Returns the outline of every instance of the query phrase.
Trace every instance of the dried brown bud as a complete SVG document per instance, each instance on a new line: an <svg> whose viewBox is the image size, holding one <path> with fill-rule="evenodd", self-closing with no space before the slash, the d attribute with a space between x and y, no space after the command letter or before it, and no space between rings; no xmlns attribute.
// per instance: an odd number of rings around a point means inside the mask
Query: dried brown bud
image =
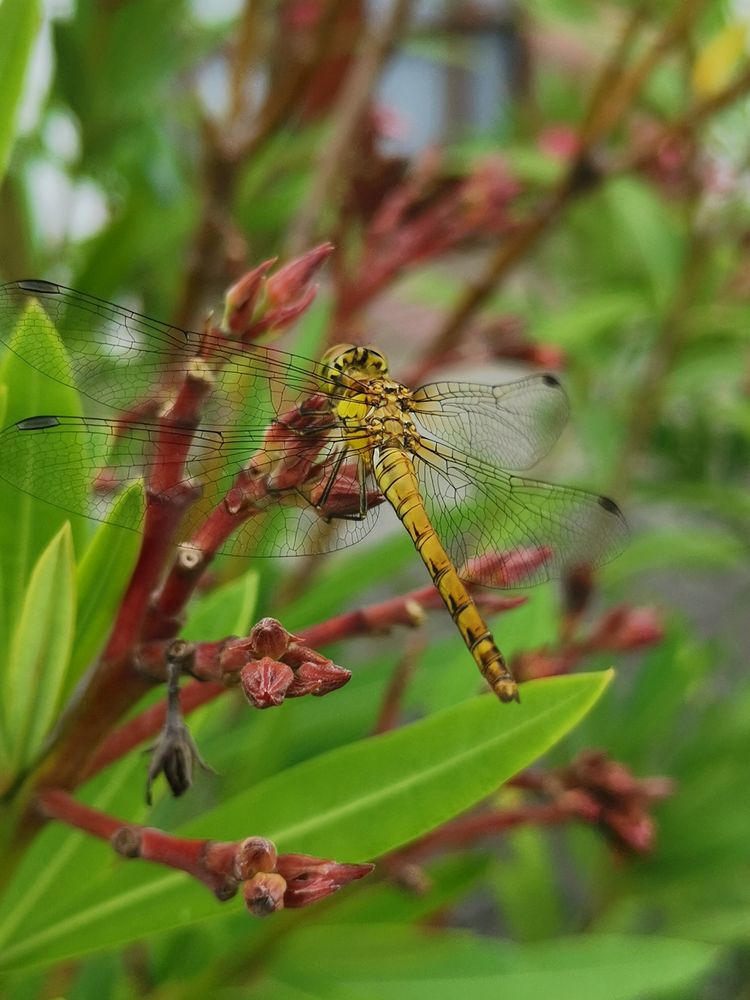
<svg viewBox="0 0 750 1000"><path fill-rule="evenodd" d="M206 770L213 771L201 757L197 747L186 725L180 721L174 721L166 725L152 751L152 756L148 771L146 790L146 802L151 805L151 787L158 774L163 773L174 796L179 797L191 787L195 762Z"/></svg>
<svg viewBox="0 0 750 1000"><path fill-rule="evenodd" d="M277 852L274 844L265 838L256 836L247 838L238 845L234 862L234 874L238 881L246 881L259 872L271 873L276 868Z"/></svg>
<svg viewBox="0 0 750 1000"><path fill-rule="evenodd" d="M273 873L259 872L243 884L243 895L247 909L255 916L262 917L267 916L283 908L285 904L286 881L281 874Z"/></svg>

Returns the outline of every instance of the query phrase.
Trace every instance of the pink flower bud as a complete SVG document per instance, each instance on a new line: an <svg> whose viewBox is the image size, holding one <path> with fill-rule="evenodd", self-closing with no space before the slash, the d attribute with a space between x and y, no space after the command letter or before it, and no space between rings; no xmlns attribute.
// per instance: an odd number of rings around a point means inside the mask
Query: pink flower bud
<svg viewBox="0 0 750 1000"><path fill-rule="evenodd" d="M266 282L266 295L268 303L275 308L289 305L302 296L308 294L310 282L315 273L327 259L334 249L333 244L326 242L314 248L289 262L273 274Z"/></svg>
<svg viewBox="0 0 750 1000"><path fill-rule="evenodd" d="M552 159L560 161L567 161L573 159L580 149L580 138L574 128L564 124L555 124L549 126L542 131L538 138L538 143L540 150Z"/></svg>
<svg viewBox="0 0 750 1000"><path fill-rule="evenodd" d="M276 257L265 261L247 273L234 284L227 292L225 296L225 309L223 327L240 338L252 324L256 305L267 272L275 262Z"/></svg>
<svg viewBox="0 0 750 1000"><path fill-rule="evenodd" d="M536 548L524 548L506 552L491 553L471 559L467 562L461 574L470 580L475 579L490 586L507 587L524 582L525 578L545 563L553 554L549 547L540 546Z"/></svg>
<svg viewBox="0 0 750 1000"><path fill-rule="evenodd" d="M288 647L291 636L275 618L267 617L257 622L250 632L249 639L256 658L260 659L266 657L276 660L280 659Z"/></svg>
<svg viewBox="0 0 750 1000"><path fill-rule="evenodd" d="M329 661L321 662L306 661L301 664L295 673L294 679L287 692L287 697L298 697L310 694L317 697L325 695L345 685L351 678L351 672Z"/></svg>
<svg viewBox="0 0 750 1000"><path fill-rule="evenodd" d="M373 864L340 864L336 862L305 855L291 854L280 856L277 863L277 871L283 875L288 887L284 896L284 905L289 908L297 908L305 906L324 898L350 882L364 877L374 869Z"/></svg>
<svg viewBox="0 0 750 1000"><path fill-rule="evenodd" d="M559 346L548 344L531 344L527 360L531 363L543 369L550 369L554 371L559 371L565 366L566 358L564 351Z"/></svg>
<svg viewBox="0 0 750 1000"><path fill-rule="evenodd" d="M265 708L277 706L283 703L288 689L294 678L294 673L290 667L269 657L265 657L257 661L246 664L240 671L240 682L245 696L252 705L258 708Z"/></svg>
<svg viewBox="0 0 750 1000"><path fill-rule="evenodd" d="M307 310L314 300L317 294L317 285L310 285L293 304L269 310L256 326L255 332L256 336L269 331L279 332L289 327Z"/></svg>
<svg viewBox="0 0 750 1000"><path fill-rule="evenodd" d="M664 630L656 610L650 607L635 607L624 606L613 609L604 616L586 644L592 649L604 651L632 651L655 645L663 639Z"/></svg>
<svg viewBox="0 0 750 1000"><path fill-rule="evenodd" d="M223 673L233 673L239 670L251 661L255 659L249 638L233 638L227 640L219 656L219 665Z"/></svg>

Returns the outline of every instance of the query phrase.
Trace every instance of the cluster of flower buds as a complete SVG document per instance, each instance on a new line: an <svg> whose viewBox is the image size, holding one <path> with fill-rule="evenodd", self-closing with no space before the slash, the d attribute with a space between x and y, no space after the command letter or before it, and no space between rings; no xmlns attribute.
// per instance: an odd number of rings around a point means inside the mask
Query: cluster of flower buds
<svg viewBox="0 0 750 1000"><path fill-rule="evenodd" d="M311 279L331 254L334 246L330 243L323 243L289 262L269 276L269 272L276 262L276 257L266 260L243 276L230 288L225 297L225 310L221 328L236 339L249 342L270 331L280 331L290 326L310 307L317 293L317 287Z"/></svg>
<svg viewBox="0 0 750 1000"><path fill-rule="evenodd" d="M687 135L663 135L663 123L651 118L636 117L631 126L630 145L635 151L641 171L666 197L681 198L703 186L702 164L696 155L695 139Z"/></svg>
<svg viewBox="0 0 750 1000"><path fill-rule="evenodd" d="M649 606L637 607L625 605L607 611L582 640L571 639L571 625L575 620L571 614L563 625L563 641L558 649L553 650L543 649L527 651L514 658L512 666L514 675L520 682L568 673L576 667L584 656L597 653L621 653L636 652L656 645L663 640L664 630L657 610Z"/></svg>
<svg viewBox="0 0 750 1000"><path fill-rule="evenodd" d="M351 672L314 650L302 644L299 638L287 632L279 622L271 618L264 618L255 625L247 638L228 640L219 656L220 667L225 675L237 674L243 692L250 703L257 708L277 707L287 698L309 695L320 697L340 688L350 680Z"/></svg>
<svg viewBox="0 0 750 1000"><path fill-rule="evenodd" d="M622 763L609 759L603 751L587 750L578 755L572 763L555 771L553 779L563 790L562 795L567 803L575 805L575 809L585 819L596 822L615 845L621 850L641 854L650 852L653 848L656 828L650 809L652 804L669 796L674 790L673 782L665 777L636 778Z"/></svg>
<svg viewBox="0 0 750 1000"><path fill-rule="evenodd" d="M653 646L661 642L664 636L664 628L656 609L648 606L635 607L627 605L622 605L607 612L599 621L584 642L585 652L632 652Z"/></svg>
<svg viewBox="0 0 750 1000"><path fill-rule="evenodd" d="M490 356L494 359L518 361L537 367L555 371L563 369L565 362L565 354L559 346L552 344L537 343L528 336L526 321L521 316L509 314L489 321L481 327L479 333L482 339L487 345Z"/></svg>
<svg viewBox="0 0 750 1000"><path fill-rule="evenodd" d="M338 322L342 323L377 294L405 268L434 258L472 239L506 233L513 225L511 207L520 189L503 160L496 157L486 159L466 176L458 179L445 176L438 151L430 150L421 160L413 172L385 196L373 215L364 237L364 253L356 271L340 290Z"/></svg>
<svg viewBox="0 0 750 1000"><path fill-rule="evenodd" d="M375 867L371 864L348 864L301 854L278 854L275 845L266 838L255 836L232 842L221 842L176 837L155 828L131 825L117 827L109 838L114 850L124 858L139 858L181 870L202 882L222 901L232 898L241 886L247 908L254 916L266 916L284 908L300 908L316 902L332 894L342 887L369 874ZM96 813L100 826L113 821Z"/></svg>
<svg viewBox="0 0 750 1000"><path fill-rule="evenodd" d="M252 458L225 497L225 505L233 514L257 501L260 482L264 494L306 490L307 502L317 507L322 517L345 517L359 514L362 501L356 466L344 463L337 471L333 486L329 485L321 450L326 442L325 434L316 434L330 425L331 416L328 401L322 394L311 394L304 403L282 414L265 432L263 446ZM367 489L366 510L383 502L384 498L378 490Z"/></svg>

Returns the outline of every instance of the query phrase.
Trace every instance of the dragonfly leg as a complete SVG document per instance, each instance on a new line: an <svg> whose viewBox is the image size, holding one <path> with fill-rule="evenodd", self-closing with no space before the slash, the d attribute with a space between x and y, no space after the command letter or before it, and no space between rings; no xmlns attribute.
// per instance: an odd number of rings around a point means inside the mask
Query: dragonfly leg
<svg viewBox="0 0 750 1000"><path fill-rule="evenodd" d="M323 508L327 502L334 484L339 474L343 461L348 449L344 447L338 450L334 464L320 497L315 506L319 508Z"/></svg>
<svg viewBox="0 0 750 1000"><path fill-rule="evenodd" d="M357 468L357 476L359 495L359 511L348 514L343 514L337 515L337 518L353 521L363 521L369 513L366 483L366 467L364 461L359 461Z"/></svg>
<svg viewBox="0 0 750 1000"><path fill-rule="evenodd" d="M363 521L368 514L367 505L367 492L363 492L364 480L361 475L361 461L357 467L358 490L359 494L358 503L360 509L351 511L345 510L338 510L334 513L327 513L326 510L334 488L339 477L344 460L350 453L350 449L345 445L336 450L332 468L321 492L313 504L316 509L326 521L336 520L347 521ZM345 506L348 502L348 497L344 493L343 500ZM339 507L339 502L334 505ZM308 496L308 502L312 502Z"/></svg>

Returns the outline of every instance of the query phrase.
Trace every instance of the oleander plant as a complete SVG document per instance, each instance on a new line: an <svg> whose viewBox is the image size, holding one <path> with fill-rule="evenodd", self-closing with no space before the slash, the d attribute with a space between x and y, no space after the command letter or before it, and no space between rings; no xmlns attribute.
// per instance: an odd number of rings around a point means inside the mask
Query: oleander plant
<svg viewBox="0 0 750 1000"><path fill-rule="evenodd" d="M748 13L740 3L540 0L482 4L289 0L76 2L47 10L39 0L0 0L0 996L16 998L394 998L495 998L743 1000L750 988L750 814L746 805L750 694L746 661L750 486ZM370 375L385 398L419 400L428 437L471 453L451 472L420 474L417 433L405 417L407 450L374 476L390 417L372 416ZM441 549L395 479L413 473Z"/></svg>

